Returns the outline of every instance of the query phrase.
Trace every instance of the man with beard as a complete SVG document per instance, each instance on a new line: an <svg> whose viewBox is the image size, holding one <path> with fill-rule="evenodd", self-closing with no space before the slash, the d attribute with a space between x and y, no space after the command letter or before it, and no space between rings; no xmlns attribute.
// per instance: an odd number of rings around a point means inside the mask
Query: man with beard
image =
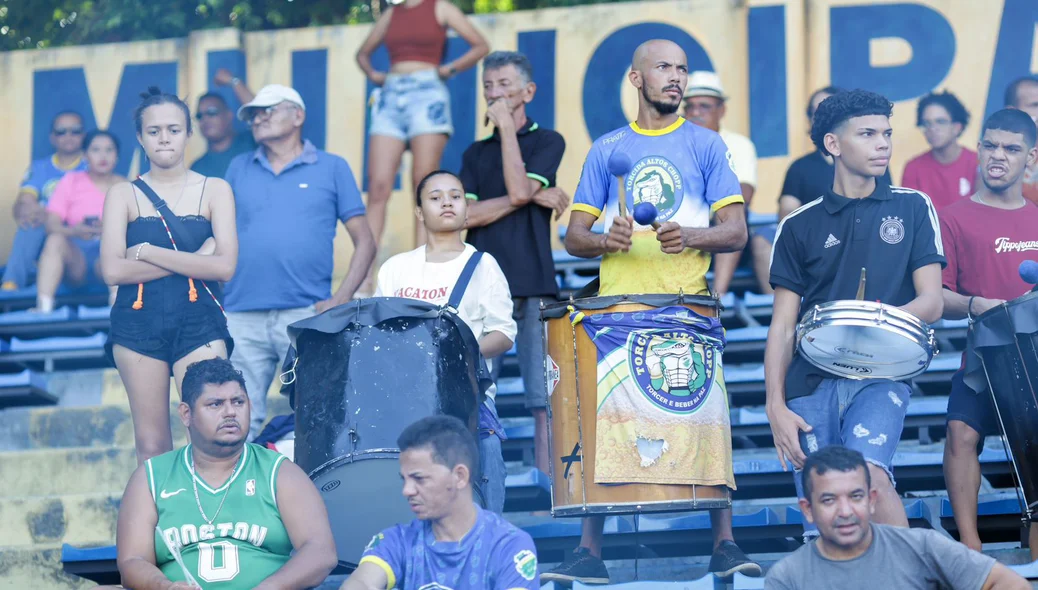
<svg viewBox="0 0 1038 590"><path fill-rule="evenodd" d="M805 519L815 524L820 532L820 540L806 544L771 568L764 585L765 590L791 590L825 588L857 589L894 588L901 590L928 590L932 588L1002 590L1031 588L1027 581L992 558L968 549L936 531L928 529L894 527L870 522L876 501L876 490L872 488L869 470L862 453L840 446L830 446L810 455L804 465L804 497L799 500Z"/></svg>
<svg viewBox="0 0 1038 590"><path fill-rule="evenodd" d="M209 359L190 365L184 377L179 415L192 444L150 459L135 471L126 488L119 511L117 538L118 565L124 586L138 590L185 590L199 588L303 589L319 586L338 563L325 505L314 485L301 469L276 452L246 442L251 410L242 374L226 359Z"/></svg>
<svg viewBox="0 0 1038 590"><path fill-rule="evenodd" d="M574 200L565 243L568 253L585 258L601 257L600 295L647 294L709 294L705 275L710 265L711 253L740 251L747 242L744 200L727 148L718 133L690 123L677 115L688 79L687 55L677 44L664 40L650 40L637 47L628 80L640 91L637 120L598 139L588 154ZM597 516L584 519L580 546L557 569L542 575L542 581L608 583L608 573L601 558L604 517ZM714 548L709 570L722 577L740 572L746 575L761 575L760 565L751 562L733 541L730 508L711 512ZM628 156L633 166L624 178L627 215L619 215L616 180L606 163L616 150ZM643 200L657 205L659 229L637 224L629 213ZM734 476L730 460L714 480L699 482L703 485L725 485L734 490ZM597 234L590 229L602 217L609 233ZM648 182L662 184L654 190L641 190ZM730 433L726 449L716 449L731 456Z"/></svg>
<svg viewBox="0 0 1038 590"><path fill-rule="evenodd" d="M1030 204L1021 193L1026 167L1034 166L1038 155L1035 124L1024 111L1004 108L985 120L979 147L981 186L972 197L955 203L941 212L941 232L948 264L943 273L944 319L973 318L1028 291L1031 287L1018 276L1020 262L1038 259L1032 245L1038 242L1038 209ZM961 368L952 378L947 417L948 437L944 454L944 473L960 541L972 549L980 550L981 542L977 528L977 499L981 478L978 454L983 447L985 435L1000 435L1000 429L989 393L977 394L965 385ZM1038 559L1038 529L1032 523L1030 537L1031 560Z"/></svg>

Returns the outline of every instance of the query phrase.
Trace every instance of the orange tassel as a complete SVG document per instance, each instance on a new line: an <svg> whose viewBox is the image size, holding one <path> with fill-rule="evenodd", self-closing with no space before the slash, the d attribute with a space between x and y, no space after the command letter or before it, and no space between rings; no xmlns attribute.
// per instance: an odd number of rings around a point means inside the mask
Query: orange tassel
<svg viewBox="0 0 1038 590"><path fill-rule="evenodd" d="M198 298L197 289L196 289L192 278L189 278L189 302L196 302Z"/></svg>
<svg viewBox="0 0 1038 590"><path fill-rule="evenodd" d="M132 305L133 310L140 310L143 306L143 283L138 284L137 297L136 301Z"/></svg>

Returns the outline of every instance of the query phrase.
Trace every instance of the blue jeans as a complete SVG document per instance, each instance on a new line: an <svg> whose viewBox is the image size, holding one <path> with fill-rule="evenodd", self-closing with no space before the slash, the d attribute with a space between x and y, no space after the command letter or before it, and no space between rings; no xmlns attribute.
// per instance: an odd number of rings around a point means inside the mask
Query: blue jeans
<svg viewBox="0 0 1038 590"><path fill-rule="evenodd" d="M501 443L504 433L499 431L501 427L498 421L496 408L493 401L488 399L484 404L485 411L489 412L493 418L489 421L495 424L489 424L481 418L479 426L480 450L480 468L483 480L482 488L486 509L499 514L503 512L506 490L505 481L507 473L502 453Z"/></svg>
<svg viewBox="0 0 1038 590"><path fill-rule="evenodd" d="M41 225L34 228L19 228L15 234L10 255L1 282L5 283L12 282L19 288L31 286L36 273L36 265L47 236L46 228Z"/></svg>
<svg viewBox="0 0 1038 590"><path fill-rule="evenodd" d="M406 141L419 135L444 134L449 136L453 134L449 90L434 68L409 74L389 74L383 86L372 92L369 134L386 136Z"/></svg>
<svg viewBox="0 0 1038 590"><path fill-rule="evenodd" d="M800 443L804 454L808 455L830 445L839 445L861 452L866 461L883 469L895 485L891 464L900 439L911 393L910 387L905 383L879 379L857 380L836 378L823 380L812 394L787 401L787 408L800 416L812 427L811 432L800 432ZM794 477L798 498L804 498L801 470L794 470ZM804 519L805 536L818 534L816 527Z"/></svg>

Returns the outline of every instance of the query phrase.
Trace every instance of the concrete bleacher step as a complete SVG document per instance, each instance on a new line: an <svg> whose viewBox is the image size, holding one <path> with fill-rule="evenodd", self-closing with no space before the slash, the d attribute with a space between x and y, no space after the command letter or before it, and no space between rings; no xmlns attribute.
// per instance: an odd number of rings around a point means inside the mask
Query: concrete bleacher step
<svg viewBox="0 0 1038 590"><path fill-rule="evenodd" d="M136 457L132 447L48 449L0 452L0 482L4 482L0 490L3 497L42 496L73 494L121 494L136 465Z"/></svg>
<svg viewBox="0 0 1038 590"><path fill-rule="evenodd" d="M97 584L86 579L65 573L62 567L60 543L33 548L13 549L0 550L0 590L83 590L96 587Z"/></svg>
<svg viewBox="0 0 1038 590"><path fill-rule="evenodd" d="M48 547L63 542L79 546L110 545L115 543L118 508L121 498L120 494L70 494L59 496L42 496L7 498L0 498L0 520L3 524L4 535L0 540L0 553L15 549Z"/></svg>

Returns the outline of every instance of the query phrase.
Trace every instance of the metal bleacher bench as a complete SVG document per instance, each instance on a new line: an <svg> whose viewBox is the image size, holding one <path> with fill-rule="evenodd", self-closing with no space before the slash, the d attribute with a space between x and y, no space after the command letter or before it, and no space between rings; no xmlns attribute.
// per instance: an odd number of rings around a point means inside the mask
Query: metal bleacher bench
<svg viewBox="0 0 1038 590"><path fill-rule="evenodd" d="M46 380L43 376L27 369L19 373L11 374L0 374L0 409L18 406L27 406L52 405L57 403L58 399L48 391Z"/></svg>

